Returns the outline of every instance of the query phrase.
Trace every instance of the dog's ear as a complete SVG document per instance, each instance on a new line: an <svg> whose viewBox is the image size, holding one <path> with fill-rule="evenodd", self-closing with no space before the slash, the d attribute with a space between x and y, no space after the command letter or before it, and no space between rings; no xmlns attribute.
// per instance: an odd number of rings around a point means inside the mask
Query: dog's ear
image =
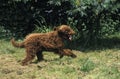
<svg viewBox="0 0 120 79"><path fill-rule="evenodd" d="M54 27L53 29L54 31L58 31L59 29L59 25L58 27Z"/></svg>
<svg viewBox="0 0 120 79"><path fill-rule="evenodd" d="M59 26L55 27L54 26L53 30L58 32L59 33L63 33L63 30L59 28L61 27Z"/></svg>
<svg viewBox="0 0 120 79"><path fill-rule="evenodd" d="M54 27L53 30L56 31L57 29L57 27Z"/></svg>
<svg viewBox="0 0 120 79"><path fill-rule="evenodd" d="M64 28L65 25L61 25L61 26L54 27L53 29L54 31L58 31L60 33L64 33L65 29L64 30L65 26Z"/></svg>

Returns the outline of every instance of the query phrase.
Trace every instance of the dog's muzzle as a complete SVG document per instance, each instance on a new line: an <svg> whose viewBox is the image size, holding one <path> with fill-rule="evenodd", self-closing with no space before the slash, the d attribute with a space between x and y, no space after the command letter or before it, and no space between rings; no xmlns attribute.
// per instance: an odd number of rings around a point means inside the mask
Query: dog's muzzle
<svg viewBox="0 0 120 79"><path fill-rule="evenodd" d="M72 35L68 35L68 38L71 42L72 38Z"/></svg>

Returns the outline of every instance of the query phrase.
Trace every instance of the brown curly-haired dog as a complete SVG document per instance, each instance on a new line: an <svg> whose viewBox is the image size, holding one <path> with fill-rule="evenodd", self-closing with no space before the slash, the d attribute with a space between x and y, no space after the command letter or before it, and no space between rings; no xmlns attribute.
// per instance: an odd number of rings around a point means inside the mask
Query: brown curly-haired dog
<svg viewBox="0 0 120 79"><path fill-rule="evenodd" d="M73 54L71 50L67 49L64 49L64 45L63 41L66 40L70 40L72 39L72 35L76 33L69 27L71 26L66 25L62 25L53 29L55 30L47 33L35 33L27 35L23 42L19 43L16 43L14 39L11 40L11 42L14 47L18 47L25 48L26 50L26 54L27 52L26 58L22 61L22 65L24 65L28 64L28 62L32 60L37 55L38 62L39 61L43 60L42 50L43 51L52 51L60 55L60 59L61 57L62 59L63 55L67 55L72 57L76 57L77 56Z"/></svg>

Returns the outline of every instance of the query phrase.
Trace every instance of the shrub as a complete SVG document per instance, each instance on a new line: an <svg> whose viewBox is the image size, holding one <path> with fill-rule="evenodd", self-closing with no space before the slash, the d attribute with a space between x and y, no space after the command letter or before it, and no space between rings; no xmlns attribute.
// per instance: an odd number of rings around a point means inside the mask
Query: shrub
<svg viewBox="0 0 120 79"><path fill-rule="evenodd" d="M5 38L9 39L13 36L11 32L9 31L11 30L7 30L2 26L0 26L0 39L5 39Z"/></svg>
<svg viewBox="0 0 120 79"><path fill-rule="evenodd" d="M42 25L41 22L42 21L36 20L37 23L35 25L35 30L32 32L35 33L33 32L38 33L44 33L49 32L53 29L52 28L45 25Z"/></svg>
<svg viewBox="0 0 120 79"><path fill-rule="evenodd" d="M0 10L1 15L0 16L0 25L4 27L5 30L9 30L11 33L17 37L22 37L31 32L37 27L38 28L40 27L42 29L37 29L38 30L47 29L52 28L61 24L67 24L71 26L76 32L76 36L73 38L81 42L81 41L86 45L91 45L98 42L97 41L98 39L113 33L116 31L120 31L120 26L119 28L120 22L120 18L119 20L120 14L120 1L116 0L56 0L41 0L43 1L37 0L1 0L0 3L0 7L2 7Z"/></svg>
<svg viewBox="0 0 120 79"><path fill-rule="evenodd" d="M81 42L85 45L84 46L92 45L98 43L98 40L104 37L114 33L117 31L119 31L118 28L119 30L120 19L117 17L120 17L119 12L120 12L120 8L119 6L120 2L117 0L103 0L105 1L101 0L96 0L98 1L94 0L70 0L72 5L72 8L71 9L67 11L68 15L72 20L71 19L71 24L73 24L78 31L77 31L79 35L77 38L79 39L77 41Z"/></svg>

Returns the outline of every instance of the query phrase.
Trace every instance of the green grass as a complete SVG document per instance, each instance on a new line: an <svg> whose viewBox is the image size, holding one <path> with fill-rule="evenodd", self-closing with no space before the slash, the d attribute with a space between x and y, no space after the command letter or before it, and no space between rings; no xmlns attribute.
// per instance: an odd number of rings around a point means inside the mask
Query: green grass
<svg viewBox="0 0 120 79"><path fill-rule="evenodd" d="M85 59L81 67L81 71L86 72L88 72L94 69L95 67L95 66L94 62L88 59L88 58L86 59Z"/></svg>
<svg viewBox="0 0 120 79"><path fill-rule="evenodd" d="M45 60L38 63L34 63L35 60L33 60L33 63L26 66L21 66L20 62L25 56L25 50L23 49L18 48L14 48L8 41L0 40L0 78L3 79L119 79L120 77L120 49L116 48L115 47L111 49L93 50L89 50L84 52L82 51L78 51L74 50L73 52L77 55L77 58L74 59L70 57L65 56L61 59L59 59L59 56L51 52L43 52Z"/></svg>

